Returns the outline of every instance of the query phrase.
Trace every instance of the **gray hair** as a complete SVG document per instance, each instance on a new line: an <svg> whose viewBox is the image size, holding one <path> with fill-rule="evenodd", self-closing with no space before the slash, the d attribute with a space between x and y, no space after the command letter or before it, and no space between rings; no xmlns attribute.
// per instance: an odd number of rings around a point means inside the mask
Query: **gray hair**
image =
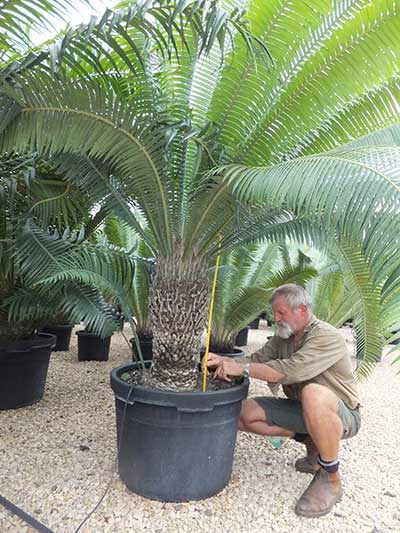
<svg viewBox="0 0 400 533"><path fill-rule="evenodd" d="M279 297L284 297L286 302L290 308L294 309L301 305L306 305L311 311L312 307L312 300L310 296L304 288L298 285L294 284L285 284L275 289L272 293L270 301L271 305L273 304L275 300Z"/></svg>

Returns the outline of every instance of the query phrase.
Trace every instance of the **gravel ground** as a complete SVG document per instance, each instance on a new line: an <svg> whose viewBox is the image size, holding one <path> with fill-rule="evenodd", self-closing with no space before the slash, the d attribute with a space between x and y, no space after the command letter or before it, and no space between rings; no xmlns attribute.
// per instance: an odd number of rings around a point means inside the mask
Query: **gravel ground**
<svg viewBox="0 0 400 533"><path fill-rule="evenodd" d="M129 492L114 473L110 490L101 506L81 529L83 533L124 533L231 532L272 532L311 533L315 532L374 533L400 532L400 462L399 458L400 406L400 365L391 366L391 355L381 361L369 380L361 384L363 403L363 424L360 433L354 438L342 444L340 455L345 494L343 499L328 516L317 519L298 518L293 510L296 501L311 479L310 475L298 473L293 468L294 461L303 451L302 445L286 439L281 448L275 449L267 438L244 434L238 435L231 483L219 494L206 500L181 504L169 504L148 500ZM113 337L109 362L78 362L75 334L69 352L59 352L52 354L45 396L38 405L12 411L0 411L1 443L1 463L0 494L40 520L56 533L73 533L81 521L100 499L115 467L116 444L114 402L108 379L111 369L129 360L129 351L121 335L116 333ZM35 533L31 528L0 506L0 533ZM250 330L248 352L263 344L266 334L266 323L262 321L260 330ZM259 382L252 382L250 395L269 394L267 386ZM347 329L344 333L351 344L351 336Z"/></svg>

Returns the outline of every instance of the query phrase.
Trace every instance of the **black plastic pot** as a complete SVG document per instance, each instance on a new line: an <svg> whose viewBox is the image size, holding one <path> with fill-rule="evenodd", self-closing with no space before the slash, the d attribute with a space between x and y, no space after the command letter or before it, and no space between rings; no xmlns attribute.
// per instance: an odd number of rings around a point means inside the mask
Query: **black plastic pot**
<svg viewBox="0 0 400 533"><path fill-rule="evenodd" d="M234 348L231 352L226 352L216 351L211 346L209 351L221 356L234 358L238 357L242 357L246 354L245 353L244 351L238 348ZM200 359L204 358L205 353L205 349L201 349L200 352Z"/></svg>
<svg viewBox="0 0 400 533"><path fill-rule="evenodd" d="M236 337L235 341L235 345L238 346L243 346L247 345L248 339L249 326L248 326L239 331L239 332Z"/></svg>
<svg viewBox="0 0 400 533"><path fill-rule="evenodd" d="M146 360L151 360L153 356L153 349L152 351L153 343L153 338L146 336L139 336L139 341L142 353L143 359ZM132 349L132 361L140 361L140 356L137 349L136 343L134 338L132 337L129 341L131 345Z"/></svg>
<svg viewBox="0 0 400 533"><path fill-rule="evenodd" d="M103 339L92 333L84 331L77 331L78 341L78 361L107 361L109 354L111 336L107 337Z"/></svg>
<svg viewBox="0 0 400 533"><path fill-rule="evenodd" d="M46 326L42 328L42 332L51 334L56 336L56 344L53 351L65 351L69 350L71 336L73 325L55 325L51 326Z"/></svg>
<svg viewBox="0 0 400 533"><path fill-rule="evenodd" d="M259 327L260 318L258 317L254 319L249 325L250 329L258 329Z"/></svg>
<svg viewBox="0 0 400 533"><path fill-rule="evenodd" d="M54 335L44 333L40 333L31 339L17 341L6 346L0 346L0 410L20 408L39 402L43 397L51 351L56 343L56 339Z"/></svg>
<svg viewBox="0 0 400 533"><path fill-rule="evenodd" d="M392 340L390 344L395 345L400 345L400 338L399 338ZM400 329L398 329L391 331L391 333L392 336L397 334L400 333Z"/></svg>
<svg viewBox="0 0 400 533"><path fill-rule="evenodd" d="M231 475L241 402L247 396L249 384L247 380L229 389L209 392L174 392L151 389L141 386L128 384L120 379L121 374L132 368L137 368L138 363L132 363L113 370L111 374L111 384L116 400L117 431L119 475L129 490L148 498L169 502L179 502L202 499L214 495L223 489L229 481Z"/></svg>

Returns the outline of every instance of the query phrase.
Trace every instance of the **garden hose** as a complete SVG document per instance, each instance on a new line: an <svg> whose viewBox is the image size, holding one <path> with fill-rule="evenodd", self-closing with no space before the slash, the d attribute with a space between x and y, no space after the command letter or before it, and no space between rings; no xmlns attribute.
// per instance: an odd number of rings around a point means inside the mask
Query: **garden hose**
<svg viewBox="0 0 400 533"><path fill-rule="evenodd" d="M204 358L203 373L203 384L202 391L206 393L207 384L206 386L207 372L207 364L208 360L211 331L212 318L213 312L215 291L216 287L218 272L220 257L219 253L216 260L215 269L213 279L211 294L209 313L208 321L207 336L205 352Z"/></svg>

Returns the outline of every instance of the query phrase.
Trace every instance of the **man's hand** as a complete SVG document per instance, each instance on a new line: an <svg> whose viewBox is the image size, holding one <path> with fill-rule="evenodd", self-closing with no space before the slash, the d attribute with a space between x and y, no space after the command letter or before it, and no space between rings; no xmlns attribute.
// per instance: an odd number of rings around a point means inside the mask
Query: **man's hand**
<svg viewBox="0 0 400 533"><path fill-rule="evenodd" d="M220 362L220 361L225 358L216 354L212 352L209 352L208 355L207 364L207 368L215 368ZM202 370L204 370L205 361L205 357L203 357L201 363Z"/></svg>
<svg viewBox="0 0 400 533"><path fill-rule="evenodd" d="M208 368L215 368L213 379L218 378L228 381L231 381L230 377L235 377L243 375L243 366L238 363L233 359L228 357L224 357L216 356L219 360L209 360L207 364Z"/></svg>

